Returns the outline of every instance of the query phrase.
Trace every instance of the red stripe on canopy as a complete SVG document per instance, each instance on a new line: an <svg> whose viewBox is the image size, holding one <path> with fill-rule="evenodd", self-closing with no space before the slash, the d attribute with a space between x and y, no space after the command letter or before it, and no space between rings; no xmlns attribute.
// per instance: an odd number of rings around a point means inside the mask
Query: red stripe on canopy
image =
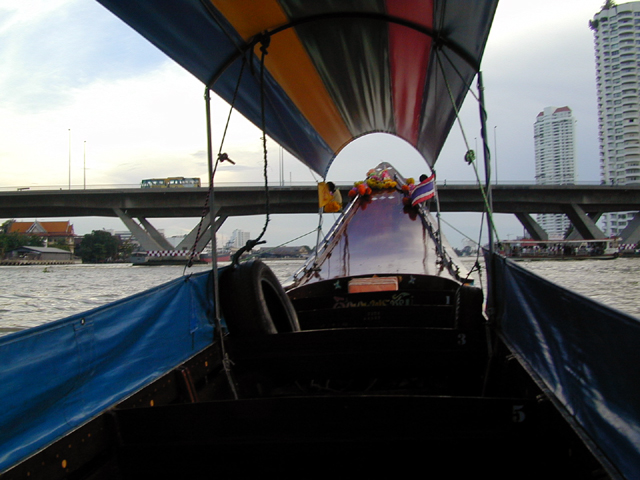
<svg viewBox="0 0 640 480"><path fill-rule="evenodd" d="M398 24L389 23L389 41L391 77L394 111L397 135L403 138L413 145L417 145L420 124L422 116L423 98L432 41L429 36ZM433 0L387 0L387 11L389 15L405 19L429 28L433 28Z"/></svg>

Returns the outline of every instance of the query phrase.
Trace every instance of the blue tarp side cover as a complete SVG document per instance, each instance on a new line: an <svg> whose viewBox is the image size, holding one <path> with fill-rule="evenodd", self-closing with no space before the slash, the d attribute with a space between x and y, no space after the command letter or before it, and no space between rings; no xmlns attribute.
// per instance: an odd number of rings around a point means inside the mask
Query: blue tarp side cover
<svg viewBox="0 0 640 480"><path fill-rule="evenodd" d="M0 473L76 428L186 360L210 344L213 336L210 272L184 277L108 305L74 316L0 338L0 386L0 403L4 406L0 413Z"/></svg>
<svg viewBox="0 0 640 480"><path fill-rule="evenodd" d="M640 474L640 320L565 289L543 279L502 257L494 254L493 273L498 319L507 342L536 373L611 463L626 478L638 478ZM629 288L620 283L617 288Z"/></svg>

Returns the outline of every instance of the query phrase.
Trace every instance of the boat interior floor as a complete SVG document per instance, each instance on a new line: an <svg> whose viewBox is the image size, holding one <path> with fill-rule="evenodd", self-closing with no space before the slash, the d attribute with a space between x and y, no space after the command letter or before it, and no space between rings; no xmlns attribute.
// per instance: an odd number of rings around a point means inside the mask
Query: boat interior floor
<svg viewBox="0 0 640 480"><path fill-rule="evenodd" d="M485 474L493 478L591 478L602 470L580 439L480 315L475 322L455 322L456 308L451 304L448 327L439 319L436 326L400 326L406 312L396 316L396 323L379 321L375 327L360 326L310 329L309 324L331 317L330 312L299 316L304 331L241 338L229 334L187 362L102 415L47 450L9 472L8 478L24 478L27 471L43 478L121 479L146 478L243 478L272 474L287 478L305 478L397 475L448 478ZM66 474L59 469L61 454L67 461Z"/></svg>
<svg viewBox="0 0 640 480"><path fill-rule="evenodd" d="M597 467L579 447L581 443L534 386L523 384L519 365L512 358L495 368L502 369L501 381L489 386L485 381L490 364L486 344L481 337L462 345L456 329L432 328L331 329L278 335L236 342L229 338L228 349L239 399L211 400L227 387L221 376L201 389L201 402L138 408L118 408L114 413L119 439L118 456L128 475L152 471L170 472L173 478L205 477L209 467L227 477L245 477L267 472L292 477L399 474L405 476L430 475L447 472L446 476L490 473L493 478L589 477ZM584 477L576 476L577 466L584 470ZM190 474L183 477L185 464L189 464Z"/></svg>

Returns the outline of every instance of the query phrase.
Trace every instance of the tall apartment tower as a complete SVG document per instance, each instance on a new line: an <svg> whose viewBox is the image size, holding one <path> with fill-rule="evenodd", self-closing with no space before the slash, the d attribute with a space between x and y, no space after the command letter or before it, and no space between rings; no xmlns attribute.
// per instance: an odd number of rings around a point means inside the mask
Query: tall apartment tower
<svg viewBox="0 0 640 480"><path fill-rule="evenodd" d="M536 184L545 185L561 185L574 184L576 179L576 163L575 122L570 107L547 107L538 114L534 125L535 171ZM564 237L571 224L565 214L541 214L536 217L538 222L551 238L560 239Z"/></svg>
<svg viewBox="0 0 640 480"><path fill-rule="evenodd" d="M640 2L627 3L616 6L609 0L589 23L595 38L596 75L598 100L601 183L610 185L640 184L640 103L639 99L640 71ZM603 231L609 236L619 235L633 217L634 212L624 212L604 215L602 221Z"/></svg>
<svg viewBox="0 0 640 480"><path fill-rule="evenodd" d="M233 231L231 238L231 242L232 246L239 248L243 247L250 238L250 232L243 231L238 229Z"/></svg>

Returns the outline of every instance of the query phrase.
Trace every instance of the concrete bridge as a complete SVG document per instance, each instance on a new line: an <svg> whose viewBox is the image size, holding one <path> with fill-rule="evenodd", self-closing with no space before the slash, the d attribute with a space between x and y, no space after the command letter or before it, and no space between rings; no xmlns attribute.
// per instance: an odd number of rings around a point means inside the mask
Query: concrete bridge
<svg viewBox="0 0 640 480"><path fill-rule="evenodd" d="M137 189L25 191L0 192L0 218L67 217L91 216L120 217L147 250L170 249L148 221L148 218L201 217L208 192L205 188L171 189ZM595 224L603 212L640 211L640 185L616 186L592 185L498 185L492 187L494 213L514 213L534 239L546 240L546 234L530 215L536 213L562 213L568 215L577 233L584 238L595 239L605 237ZM234 187L218 186L212 202L216 231L228 217L265 213L266 196L263 187ZM271 214L317 213L319 208L316 186L272 186L268 189ZM484 208L482 196L476 185L438 185L438 191L442 212L481 212ZM623 234L623 242L636 243L640 240L640 216L636 217ZM339 185L344 197L352 185Z"/></svg>

